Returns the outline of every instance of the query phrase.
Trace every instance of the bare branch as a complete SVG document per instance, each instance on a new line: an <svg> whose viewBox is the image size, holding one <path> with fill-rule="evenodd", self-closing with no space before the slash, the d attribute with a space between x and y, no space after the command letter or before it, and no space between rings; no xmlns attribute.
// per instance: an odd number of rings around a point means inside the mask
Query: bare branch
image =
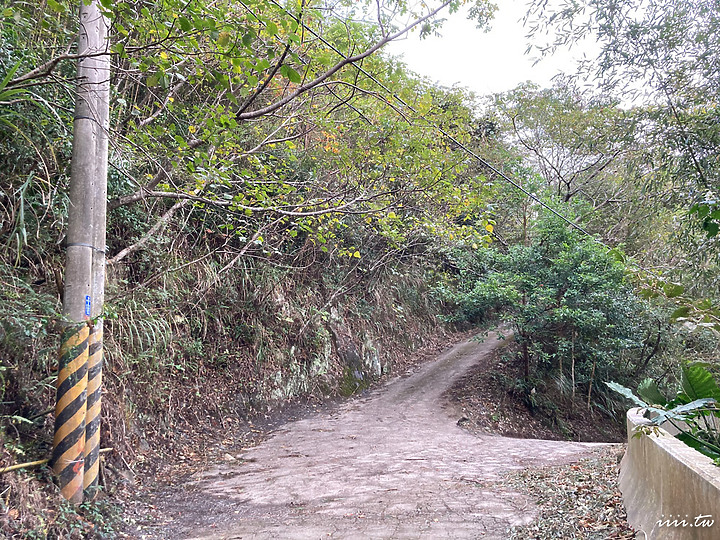
<svg viewBox="0 0 720 540"><path fill-rule="evenodd" d="M243 205L230 201L212 199L187 193L150 191L144 191L144 197L177 199L194 201L199 203L256 213L275 213L283 216L294 217L312 217L332 213L355 214L364 214L383 211L385 209L371 210L348 210L353 207L393 193L389 192L380 193L365 197L357 197L352 200L331 207L308 211L286 210L294 206L282 207L255 207ZM302 207L312 206L316 207L331 201L336 197L332 197L316 203L305 203Z"/></svg>
<svg viewBox="0 0 720 540"><path fill-rule="evenodd" d="M141 187L136 191L130 194L119 197L108 201L108 210L110 211L125 205L131 204L152 196L154 188L164 180L169 180L172 167L172 162L168 159L160 166L158 171L149 183ZM199 139L194 139L188 142L188 147L192 149L198 147L205 142ZM136 180L135 183L140 184Z"/></svg>
<svg viewBox="0 0 720 540"><path fill-rule="evenodd" d="M164 227L173 216L177 210L186 205L189 201L186 199L177 201L139 241L132 245L127 247L106 262L109 266L118 263L127 256L136 251L146 244L154 235Z"/></svg>
<svg viewBox="0 0 720 540"><path fill-rule="evenodd" d="M180 81L169 91L163 102L154 113L149 116L138 123L138 127L143 127L149 124L159 117L165 109L169 103L173 100L175 95L177 95L178 91L185 85L185 81Z"/></svg>
<svg viewBox="0 0 720 540"><path fill-rule="evenodd" d="M14 78L5 85L9 88L18 86L25 87L24 83L33 80L49 76L60 63L67 60L76 60L95 57L105 56L111 54L107 50L94 53L76 54L65 53L50 60L21 76Z"/></svg>
<svg viewBox="0 0 720 540"><path fill-rule="evenodd" d="M291 43L289 40L280 58L265 80L247 100L242 106L236 116L237 117L246 111L249 107L268 86L279 70L282 66L291 48Z"/></svg>
<svg viewBox="0 0 720 540"><path fill-rule="evenodd" d="M357 62L375 53L385 45L391 41L407 33L413 28L434 16L450 4L452 0L447 0L440 6L426 15L416 20L404 28L390 35L386 36L375 44L364 51L358 54L344 58L334 66L316 78L300 86L293 92L273 104L263 108L248 112L240 113L236 115L236 120L248 120L260 117L275 111L284 106L306 92L314 88L328 79L347 65Z"/></svg>

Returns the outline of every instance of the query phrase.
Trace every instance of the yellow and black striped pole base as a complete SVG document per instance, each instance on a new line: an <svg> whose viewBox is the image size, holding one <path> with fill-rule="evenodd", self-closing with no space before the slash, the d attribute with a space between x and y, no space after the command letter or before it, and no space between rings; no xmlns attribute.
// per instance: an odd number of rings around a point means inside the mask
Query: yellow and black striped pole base
<svg viewBox="0 0 720 540"><path fill-rule="evenodd" d="M86 500L93 500L97 494L98 488L100 437L101 404L103 354L103 331L102 320L98 320L90 331L89 344L87 396L87 406L85 440L84 475L84 495Z"/></svg>
<svg viewBox="0 0 720 540"><path fill-rule="evenodd" d="M59 367L57 383L57 393L55 415L55 430L52 459L53 470L58 479L60 489L64 498L73 503L81 503L83 498L84 478L87 385L88 381L88 343L90 328L85 322L69 326L63 331L59 356Z"/></svg>

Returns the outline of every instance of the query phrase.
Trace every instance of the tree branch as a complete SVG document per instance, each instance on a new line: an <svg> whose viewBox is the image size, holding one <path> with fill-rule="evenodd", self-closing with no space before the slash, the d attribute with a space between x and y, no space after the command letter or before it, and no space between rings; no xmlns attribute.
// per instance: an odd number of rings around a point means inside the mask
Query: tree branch
<svg viewBox="0 0 720 540"><path fill-rule="evenodd" d="M357 62L371 55L376 52L388 43L407 33L413 28L435 15L451 3L451 0L447 0L440 6L426 15L418 19L409 25L393 34L386 36L375 44L361 53L344 58L334 66L324 73L312 80L300 86L293 92L273 104L257 110L243 113L239 112L236 116L236 120L248 120L260 117L273 112L284 106L306 92L314 88L328 79L347 65Z"/></svg>
<svg viewBox="0 0 720 540"><path fill-rule="evenodd" d="M187 198L176 202L153 226L139 241L132 245L127 247L111 258L107 262L108 266L113 265L119 262L127 256L141 248L144 245L161 229L165 226L175 213L179 209L186 205L189 201Z"/></svg>
<svg viewBox="0 0 720 540"><path fill-rule="evenodd" d="M7 83L6 88L19 86L28 81L49 76L58 64L66 60L75 60L103 56L113 54L108 51L100 51L102 52L79 54L70 54L68 53L60 55L50 60L21 76L13 79Z"/></svg>

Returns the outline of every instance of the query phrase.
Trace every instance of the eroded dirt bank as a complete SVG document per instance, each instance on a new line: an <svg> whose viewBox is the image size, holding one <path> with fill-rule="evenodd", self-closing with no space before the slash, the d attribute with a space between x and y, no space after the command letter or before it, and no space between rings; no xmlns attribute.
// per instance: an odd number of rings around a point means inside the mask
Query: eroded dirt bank
<svg viewBox="0 0 720 540"><path fill-rule="evenodd" d="M457 420L443 406L443 393L477 361L499 344L493 335L484 342L466 341L452 347L410 375L394 379L365 397L343 404L339 409L286 425L261 445L246 452L241 462L206 471L176 494L176 513L163 527L141 534L145 538L249 539L254 538L309 539L318 538L507 538L508 527L531 522L537 510L527 496L501 485L502 473L533 466L564 463L581 458L598 445L593 444L510 438L471 434L457 426Z"/></svg>

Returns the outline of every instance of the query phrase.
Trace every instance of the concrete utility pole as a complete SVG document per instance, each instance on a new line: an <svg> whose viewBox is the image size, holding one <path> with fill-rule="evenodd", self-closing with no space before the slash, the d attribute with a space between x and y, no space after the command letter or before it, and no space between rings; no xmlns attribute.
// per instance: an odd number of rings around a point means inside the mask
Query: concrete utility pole
<svg viewBox="0 0 720 540"><path fill-rule="evenodd" d="M95 140L95 154L96 160L95 183L93 190L93 233L91 314L94 325L89 338L88 355L88 377L84 475L83 485L85 498L91 500L95 498L98 490L101 411L102 374L103 360L103 322L102 315L104 303L106 240L107 186L109 128L110 76L110 56L106 55L101 57L103 66L98 70L101 78L97 88L97 130ZM108 33L109 23L104 16L98 27L99 37L104 44L104 51L109 49Z"/></svg>
<svg viewBox="0 0 720 540"><path fill-rule="evenodd" d="M105 242L106 218L110 57L108 53L108 21L95 0L88 5L80 0L80 24L78 38L78 77L73 138L63 311L67 325L63 332L60 353L52 463L63 497L74 503L82 502L84 489L91 498L97 485L102 357L102 322L99 318L103 307L105 272Z"/></svg>

